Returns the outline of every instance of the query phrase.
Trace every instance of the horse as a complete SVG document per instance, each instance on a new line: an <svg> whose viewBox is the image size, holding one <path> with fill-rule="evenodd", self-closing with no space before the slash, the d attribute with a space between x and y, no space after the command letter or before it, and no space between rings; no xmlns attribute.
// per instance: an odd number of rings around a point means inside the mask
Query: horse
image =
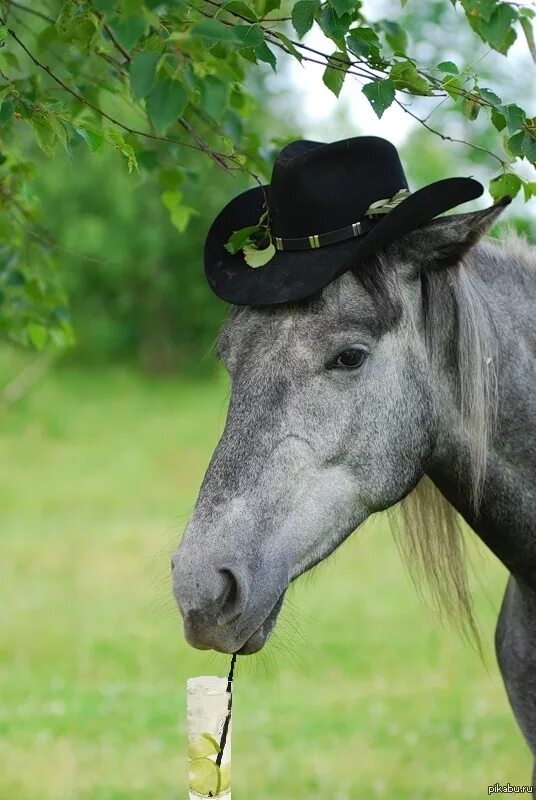
<svg viewBox="0 0 538 800"><path fill-rule="evenodd" d="M510 574L496 626L495 648L508 699L522 734L533 752L535 745L535 593L534 250L514 234L501 243L488 235L503 207L500 203L488 209L436 218L389 245L306 301L265 307L233 307L216 346L231 379L230 403L224 430L206 472L192 516L172 560L173 591L183 619L186 639L193 647L248 655L261 649L272 632L287 589L296 578L327 557L371 514L400 505L406 525L400 536L403 549L430 582L435 596L449 614L474 626L459 519L463 519L505 566Z"/></svg>

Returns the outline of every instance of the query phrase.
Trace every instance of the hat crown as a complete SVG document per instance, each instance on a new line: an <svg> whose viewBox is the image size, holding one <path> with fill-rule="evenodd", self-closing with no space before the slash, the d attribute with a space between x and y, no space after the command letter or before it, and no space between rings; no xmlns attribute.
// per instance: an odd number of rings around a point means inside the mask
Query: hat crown
<svg viewBox="0 0 538 800"><path fill-rule="evenodd" d="M354 223L362 219L366 211L373 202L392 197L401 189L408 189L408 184L396 149L390 142L378 137L357 137L329 144L299 140L288 145L280 152L273 169L269 195L270 228L273 235L280 237L301 237L325 233Z"/></svg>

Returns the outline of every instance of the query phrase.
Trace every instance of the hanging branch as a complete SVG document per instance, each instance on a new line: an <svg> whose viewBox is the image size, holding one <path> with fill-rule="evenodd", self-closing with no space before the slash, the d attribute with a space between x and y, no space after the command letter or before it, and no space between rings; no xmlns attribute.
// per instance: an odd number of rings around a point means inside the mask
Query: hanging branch
<svg viewBox="0 0 538 800"><path fill-rule="evenodd" d="M69 94L82 104L86 106L103 118L130 134L156 141L171 143L202 152L206 152L203 147L192 145L182 141L165 136L160 136L146 131L142 131L125 124L109 114L94 104L82 95L70 87L55 74L50 66L44 64L37 59L13 29L7 27L7 33L13 38L32 61L36 67L48 74L50 78ZM233 160L233 157L220 153L211 150L211 155L221 161L221 166L225 166L225 160ZM0 16L0 25L6 25L4 19Z"/></svg>

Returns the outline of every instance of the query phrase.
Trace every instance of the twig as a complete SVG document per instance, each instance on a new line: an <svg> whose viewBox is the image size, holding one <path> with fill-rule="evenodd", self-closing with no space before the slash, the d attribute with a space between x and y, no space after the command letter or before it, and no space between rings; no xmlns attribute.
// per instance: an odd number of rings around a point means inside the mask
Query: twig
<svg viewBox="0 0 538 800"><path fill-rule="evenodd" d="M465 140L457 139L442 133L432 127L422 118L414 113L400 101L397 98L395 101L403 111L411 116L421 124L426 129L430 132L438 136L443 140L462 144L484 153L498 160L503 167L506 167L506 162L496 154L485 148Z"/></svg>
<svg viewBox="0 0 538 800"><path fill-rule="evenodd" d="M57 356L50 351L41 355L24 368L2 391L0 396L4 404L11 405L21 399L39 380L45 376L56 359Z"/></svg>
<svg viewBox="0 0 538 800"><path fill-rule="evenodd" d="M202 147L189 144L183 141L164 136L160 136L128 126L93 104L88 100L66 84L54 73L50 67L42 63L35 57L16 33L8 27L7 31L14 39L37 67L47 73L51 78L54 81L82 104L88 107L99 115L132 135L139 136L152 140L166 142L175 144L195 150L205 152ZM218 157L224 160L229 160L234 161L233 157L229 156L225 154L212 151ZM0 16L0 24L5 25L4 19Z"/></svg>
<svg viewBox="0 0 538 800"><path fill-rule="evenodd" d="M31 14L35 17L37 17L52 25L56 25L56 20L44 13L28 6L15 2L15 0L9 0L9 5L27 14ZM101 58L103 58L111 64L117 69L121 70L121 65L116 61L107 53L96 50L96 54ZM115 44L112 30L108 30L109 26L104 22L104 27L107 33ZM95 14L100 15L95 10ZM22 23L19 19L19 24L23 24Z"/></svg>
<svg viewBox="0 0 538 800"><path fill-rule="evenodd" d="M40 11L27 6L13 0L9 0L9 5L22 11L28 13L37 17L51 24L55 24L56 20L55 19Z"/></svg>
<svg viewBox="0 0 538 800"><path fill-rule="evenodd" d="M229 171L229 167L225 160L224 157L215 152L199 133L183 117L178 117L177 121L180 125L194 140L199 145L199 149L210 157L219 167L225 171ZM96 11L95 12L103 24L104 29L107 33L118 51L123 55L126 61L130 64L132 60L132 56L118 41L109 25L104 21L104 17ZM122 74L126 74L122 64L120 67Z"/></svg>
<svg viewBox="0 0 538 800"><path fill-rule="evenodd" d="M367 61L363 59L347 60L336 54L327 54L298 41L290 39L291 44L299 50L309 52L319 57L322 61L301 54L302 60L324 66L329 66L333 69L373 81L378 80L380 75L389 75L387 69L376 68L374 71L370 69ZM287 54L290 54L278 37L270 30L261 26L267 42L277 47ZM448 93L444 91L440 82L424 70L416 70L431 82L434 87L440 90L439 95L432 92L431 97L449 97ZM209 4L219 9L227 11L233 16L250 24L255 24L239 12L227 9L215 0L204 0ZM492 105L480 97L475 97L470 93L457 87L452 91L462 97L470 97L480 105ZM213 16L206 13L201 9L191 5L191 7L206 17L213 18ZM399 93L415 96L412 92L405 89L399 89ZM223 24L233 27L231 23L221 20ZM358 66L363 72L357 71ZM265 20L259 20L260 24Z"/></svg>
<svg viewBox="0 0 538 800"><path fill-rule="evenodd" d="M194 128L189 122L182 117L178 117L177 121L184 129L199 145L199 149L205 153L220 167L226 171L230 170L228 165L219 154L215 153L199 133ZM225 157L231 160L233 157Z"/></svg>
<svg viewBox="0 0 538 800"><path fill-rule="evenodd" d="M132 58L130 54L121 44L118 40L114 32L110 26L105 20L103 15L95 9L92 10L98 18L102 24L105 31L116 49L125 59L129 63L131 62Z"/></svg>

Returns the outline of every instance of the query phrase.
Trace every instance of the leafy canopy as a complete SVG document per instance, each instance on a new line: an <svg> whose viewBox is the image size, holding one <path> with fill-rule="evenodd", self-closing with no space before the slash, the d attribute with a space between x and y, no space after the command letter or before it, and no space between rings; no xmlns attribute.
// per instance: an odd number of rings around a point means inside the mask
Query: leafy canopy
<svg viewBox="0 0 538 800"><path fill-rule="evenodd" d="M0 0L0 199L1 205L0 330L15 340L41 349L51 342L64 346L73 342L67 299L54 262L55 245L39 218L56 210L39 209L33 184L42 157L58 157L63 151L69 156L76 147L87 147L93 155L110 149L121 153L128 171L166 176L162 201L180 234L201 209L190 207L180 187L186 174L181 162L186 151L194 152L227 173L243 172L258 182L267 178L270 167L267 151L252 122L257 104L247 87L247 79L256 68L277 70L290 57L304 64L323 64L322 82L338 97L346 80L355 79L378 118L394 104L433 133L449 139L413 110L413 97L426 98L434 106L444 100L469 121L481 115L498 134L499 152L489 154L498 168L489 188L494 199L523 192L526 200L535 193L535 185L520 174L519 162L535 163L536 122L524 109L482 85L479 67L446 61L435 65L418 63L405 28L406 0L398 19L371 20L365 15L360 0L298 0L289 4L278 0L91 0ZM531 7L497 0L445 0L462 13L479 40L506 56L522 30L531 56L535 57ZM333 43L326 52L307 45L303 39L316 27ZM248 252L253 267L258 265L258 255Z"/></svg>

